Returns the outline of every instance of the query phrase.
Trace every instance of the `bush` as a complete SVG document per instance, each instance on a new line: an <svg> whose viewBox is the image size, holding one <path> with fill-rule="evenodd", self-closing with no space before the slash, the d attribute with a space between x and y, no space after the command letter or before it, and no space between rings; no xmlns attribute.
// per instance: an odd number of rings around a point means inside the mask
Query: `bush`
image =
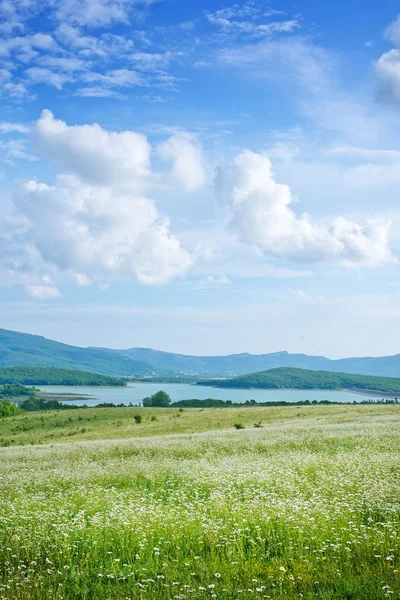
<svg viewBox="0 0 400 600"><path fill-rule="evenodd" d="M241 430L244 429L244 425L241 423L235 423L234 426L237 430Z"/></svg>
<svg viewBox="0 0 400 600"><path fill-rule="evenodd" d="M137 414L138 415L134 415L134 419L137 424L140 424L142 421L142 416Z"/></svg>
<svg viewBox="0 0 400 600"><path fill-rule="evenodd" d="M254 428L262 428L263 426L262 427L262 422L260 421L254 424Z"/></svg>
<svg viewBox="0 0 400 600"><path fill-rule="evenodd" d="M31 412L31 411L54 410L68 410L80 408L78 406L70 404L65 404L55 399L48 399L31 396L31 397L24 401L20 404L20 408L24 411Z"/></svg>
<svg viewBox="0 0 400 600"><path fill-rule="evenodd" d="M152 415L150 419L152 422L157 421L157 417L154 415Z"/></svg>
<svg viewBox="0 0 400 600"><path fill-rule="evenodd" d="M0 400L0 417L4 417L13 416L21 413L22 412L20 408L19 408L14 404L7 400Z"/></svg>
<svg viewBox="0 0 400 600"><path fill-rule="evenodd" d="M143 398L143 407L168 407L171 402L171 398L165 391L161 390L149 397Z"/></svg>

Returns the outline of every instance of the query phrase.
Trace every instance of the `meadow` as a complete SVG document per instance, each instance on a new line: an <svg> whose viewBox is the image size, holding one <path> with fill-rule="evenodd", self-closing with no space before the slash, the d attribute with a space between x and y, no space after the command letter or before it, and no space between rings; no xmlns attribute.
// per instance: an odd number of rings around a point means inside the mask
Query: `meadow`
<svg viewBox="0 0 400 600"><path fill-rule="evenodd" d="M5 600L82 599L86 600L187 599L320 598L326 600L400 598L400 405L363 406L258 407L213 409L95 409L19 415L0 420L0 538L0 599ZM140 413L143 422L133 420ZM236 430L235 423L245 428Z"/></svg>

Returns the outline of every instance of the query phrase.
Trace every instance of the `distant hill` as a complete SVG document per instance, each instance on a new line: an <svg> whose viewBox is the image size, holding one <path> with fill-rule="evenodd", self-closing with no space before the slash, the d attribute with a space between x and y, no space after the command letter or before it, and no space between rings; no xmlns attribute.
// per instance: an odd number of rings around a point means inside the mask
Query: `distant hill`
<svg viewBox="0 0 400 600"><path fill-rule="evenodd" d="M0 367L0 385L9 384L71 386L125 386L125 382L117 378L105 375L82 371L68 369L49 367L35 367L23 366L21 367Z"/></svg>
<svg viewBox="0 0 400 600"><path fill-rule="evenodd" d="M254 373L225 380L212 380L205 382L201 382L201 385L208 385L221 388L294 389L307 389L338 390L342 389L355 390L366 390L374 392L394 394L400 394L400 378L395 378L359 375L321 371L314 371L302 369L281 367L275 369Z"/></svg>
<svg viewBox="0 0 400 600"><path fill-rule="evenodd" d="M151 365L118 354L112 351L106 351L72 346L49 340L41 336L33 335L0 329L0 366L37 366L63 368L75 370L82 370L116 376L127 376L144 377L159 374L159 370Z"/></svg>
<svg viewBox="0 0 400 600"><path fill-rule="evenodd" d="M171 353L144 348L132 348L125 350L113 350L118 354L127 358L147 362L164 371L196 374L209 377L216 376L233 376L281 367L289 367L337 372L394 377L400 377L400 355L382 357L350 358L334 360L321 356L311 356L304 354L290 354L286 351L259 355L254 355L246 353L223 356L194 356Z"/></svg>
<svg viewBox="0 0 400 600"><path fill-rule="evenodd" d="M310 370L380 376L396 377L400 376L400 354L392 356L380 357L351 358L332 360L322 356L311 356L304 354L290 354L286 351L259 355L254 355L246 353L223 356L198 356L178 354L143 348L134 348L123 350L90 347L82 348L53 341L40 336L0 329L0 366L43 366L87 371L122 377L141 378L172 377L176 375L190 375L203 378L228 377L283 367L290 367Z"/></svg>

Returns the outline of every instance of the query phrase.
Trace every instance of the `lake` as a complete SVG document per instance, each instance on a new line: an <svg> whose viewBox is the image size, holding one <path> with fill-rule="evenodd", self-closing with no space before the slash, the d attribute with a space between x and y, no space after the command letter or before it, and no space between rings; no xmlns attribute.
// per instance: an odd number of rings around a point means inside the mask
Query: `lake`
<svg viewBox="0 0 400 600"><path fill-rule="evenodd" d="M316 390L259 390L227 389L187 384L167 383L163 384L157 383L134 383L122 388L102 387L40 386L40 389L48 393L61 394L76 394L80 396L85 395L85 399L74 399L71 403L78 405L86 404L92 406L105 402L118 404L139 405L145 397L151 395L159 390L163 390L168 393L173 401L192 399L203 399L212 398L232 401L238 403L253 399L257 402L283 401L294 402L308 400L328 400L334 402L362 402L370 397L348 392Z"/></svg>

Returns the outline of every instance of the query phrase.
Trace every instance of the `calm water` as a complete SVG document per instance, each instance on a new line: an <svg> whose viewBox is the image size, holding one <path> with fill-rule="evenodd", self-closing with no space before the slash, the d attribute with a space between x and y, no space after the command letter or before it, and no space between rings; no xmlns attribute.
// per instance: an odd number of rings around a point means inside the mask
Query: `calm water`
<svg viewBox="0 0 400 600"><path fill-rule="evenodd" d="M60 394L66 393L71 394L88 395L89 398L82 400L73 400L73 404L80 405L85 404L94 406L99 403L106 402L118 404L123 403L136 405L140 404L144 397L149 396L162 389L168 393L173 401L188 399L204 399L211 398L241 402L252 399L257 402L276 401L283 401L294 402L304 400L328 400L338 402L360 402L369 397L348 392L312 390L253 390L225 389L185 384L136 383L138 384L131 384L126 387L116 388L45 386L40 387L43 391Z"/></svg>

